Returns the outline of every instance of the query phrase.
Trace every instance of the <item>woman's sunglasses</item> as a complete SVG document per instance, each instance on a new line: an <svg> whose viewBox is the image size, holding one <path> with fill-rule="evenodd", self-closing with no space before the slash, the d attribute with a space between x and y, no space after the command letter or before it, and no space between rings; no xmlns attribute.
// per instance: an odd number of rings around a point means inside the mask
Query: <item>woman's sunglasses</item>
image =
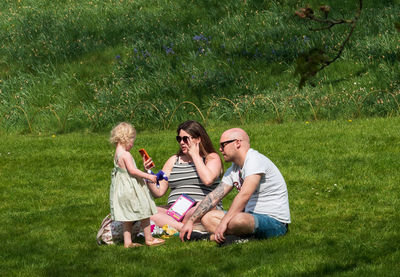
<svg viewBox="0 0 400 277"><path fill-rule="evenodd" d="M182 136L176 136L176 139L179 144L183 139L184 144L185 143L188 144L189 140L190 137L186 136L180 137Z"/></svg>

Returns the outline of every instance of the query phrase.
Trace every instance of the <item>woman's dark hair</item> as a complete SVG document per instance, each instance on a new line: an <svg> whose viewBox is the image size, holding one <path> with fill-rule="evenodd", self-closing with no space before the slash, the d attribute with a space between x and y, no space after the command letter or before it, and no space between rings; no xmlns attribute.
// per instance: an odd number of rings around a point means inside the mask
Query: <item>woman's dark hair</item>
<svg viewBox="0 0 400 277"><path fill-rule="evenodd" d="M200 150L200 155L205 158L208 154L212 153L216 153L216 151L211 141L211 140L203 126L199 123L195 121L190 120L180 124L177 129L177 133L179 136L180 131L182 130L186 132L191 136L194 138L201 138L201 141L199 146ZM181 148L178 153L178 155L182 155L183 154Z"/></svg>

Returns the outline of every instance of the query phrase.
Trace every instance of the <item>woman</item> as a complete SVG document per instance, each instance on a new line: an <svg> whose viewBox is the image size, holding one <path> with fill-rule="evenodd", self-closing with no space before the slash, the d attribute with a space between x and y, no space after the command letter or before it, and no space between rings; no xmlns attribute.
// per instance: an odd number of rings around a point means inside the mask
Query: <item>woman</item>
<svg viewBox="0 0 400 277"><path fill-rule="evenodd" d="M195 121L186 121L178 126L176 139L180 147L179 152L169 158L162 169L168 175L168 181L162 180L158 188L155 183L149 183L148 185L154 197L158 198L163 196L170 187L171 190L168 199L166 207L157 207L158 213L151 217L158 227L167 224L179 231L196 207L193 207L185 216L181 222L176 221L166 213L168 209L178 198L183 193L194 199L198 203L204 199L206 195L214 189L219 184L219 177L222 172L222 162L219 156L216 152L208 135L203 126L199 123ZM153 160L149 159L144 162L145 169L148 169ZM218 207L222 208L221 202Z"/></svg>

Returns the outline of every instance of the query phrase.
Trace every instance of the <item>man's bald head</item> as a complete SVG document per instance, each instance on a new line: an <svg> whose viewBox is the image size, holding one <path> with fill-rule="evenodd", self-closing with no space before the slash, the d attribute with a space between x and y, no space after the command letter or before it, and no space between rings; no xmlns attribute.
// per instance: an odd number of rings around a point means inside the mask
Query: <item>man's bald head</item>
<svg viewBox="0 0 400 277"><path fill-rule="evenodd" d="M235 139L240 140L249 146L250 146L250 139L248 135L243 129L239 128L233 128L225 131L221 136L221 140L223 141Z"/></svg>
<svg viewBox="0 0 400 277"><path fill-rule="evenodd" d="M250 140L248 135L243 129L239 128L234 128L226 130L221 136L220 141L220 149L226 162L233 162L241 166L243 166L244 161L246 157L247 153L250 148Z"/></svg>
<svg viewBox="0 0 400 277"><path fill-rule="evenodd" d="M233 128L225 131L222 135L222 136L227 138L228 139L236 139L248 142L249 144L250 142L250 141L249 137L245 131L243 129L239 128Z"/></svg>

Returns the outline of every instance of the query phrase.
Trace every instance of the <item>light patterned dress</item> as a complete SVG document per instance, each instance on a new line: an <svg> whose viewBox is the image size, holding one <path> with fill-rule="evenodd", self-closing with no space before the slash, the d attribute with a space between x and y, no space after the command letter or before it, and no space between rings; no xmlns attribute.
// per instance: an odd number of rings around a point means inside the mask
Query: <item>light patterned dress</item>
<svg viewBox="0 0 400 277"><path fill-rule="evenodd" d="M119 167L118 162L118 155L114 161L114 168L111 175L110 197L111 219L118 221L135 221L147 218L157 213L157 209L153 199L147 186L142 178L130 175L128 171ZM136 169L136 164L133 158L133 163Z"/></svg>

